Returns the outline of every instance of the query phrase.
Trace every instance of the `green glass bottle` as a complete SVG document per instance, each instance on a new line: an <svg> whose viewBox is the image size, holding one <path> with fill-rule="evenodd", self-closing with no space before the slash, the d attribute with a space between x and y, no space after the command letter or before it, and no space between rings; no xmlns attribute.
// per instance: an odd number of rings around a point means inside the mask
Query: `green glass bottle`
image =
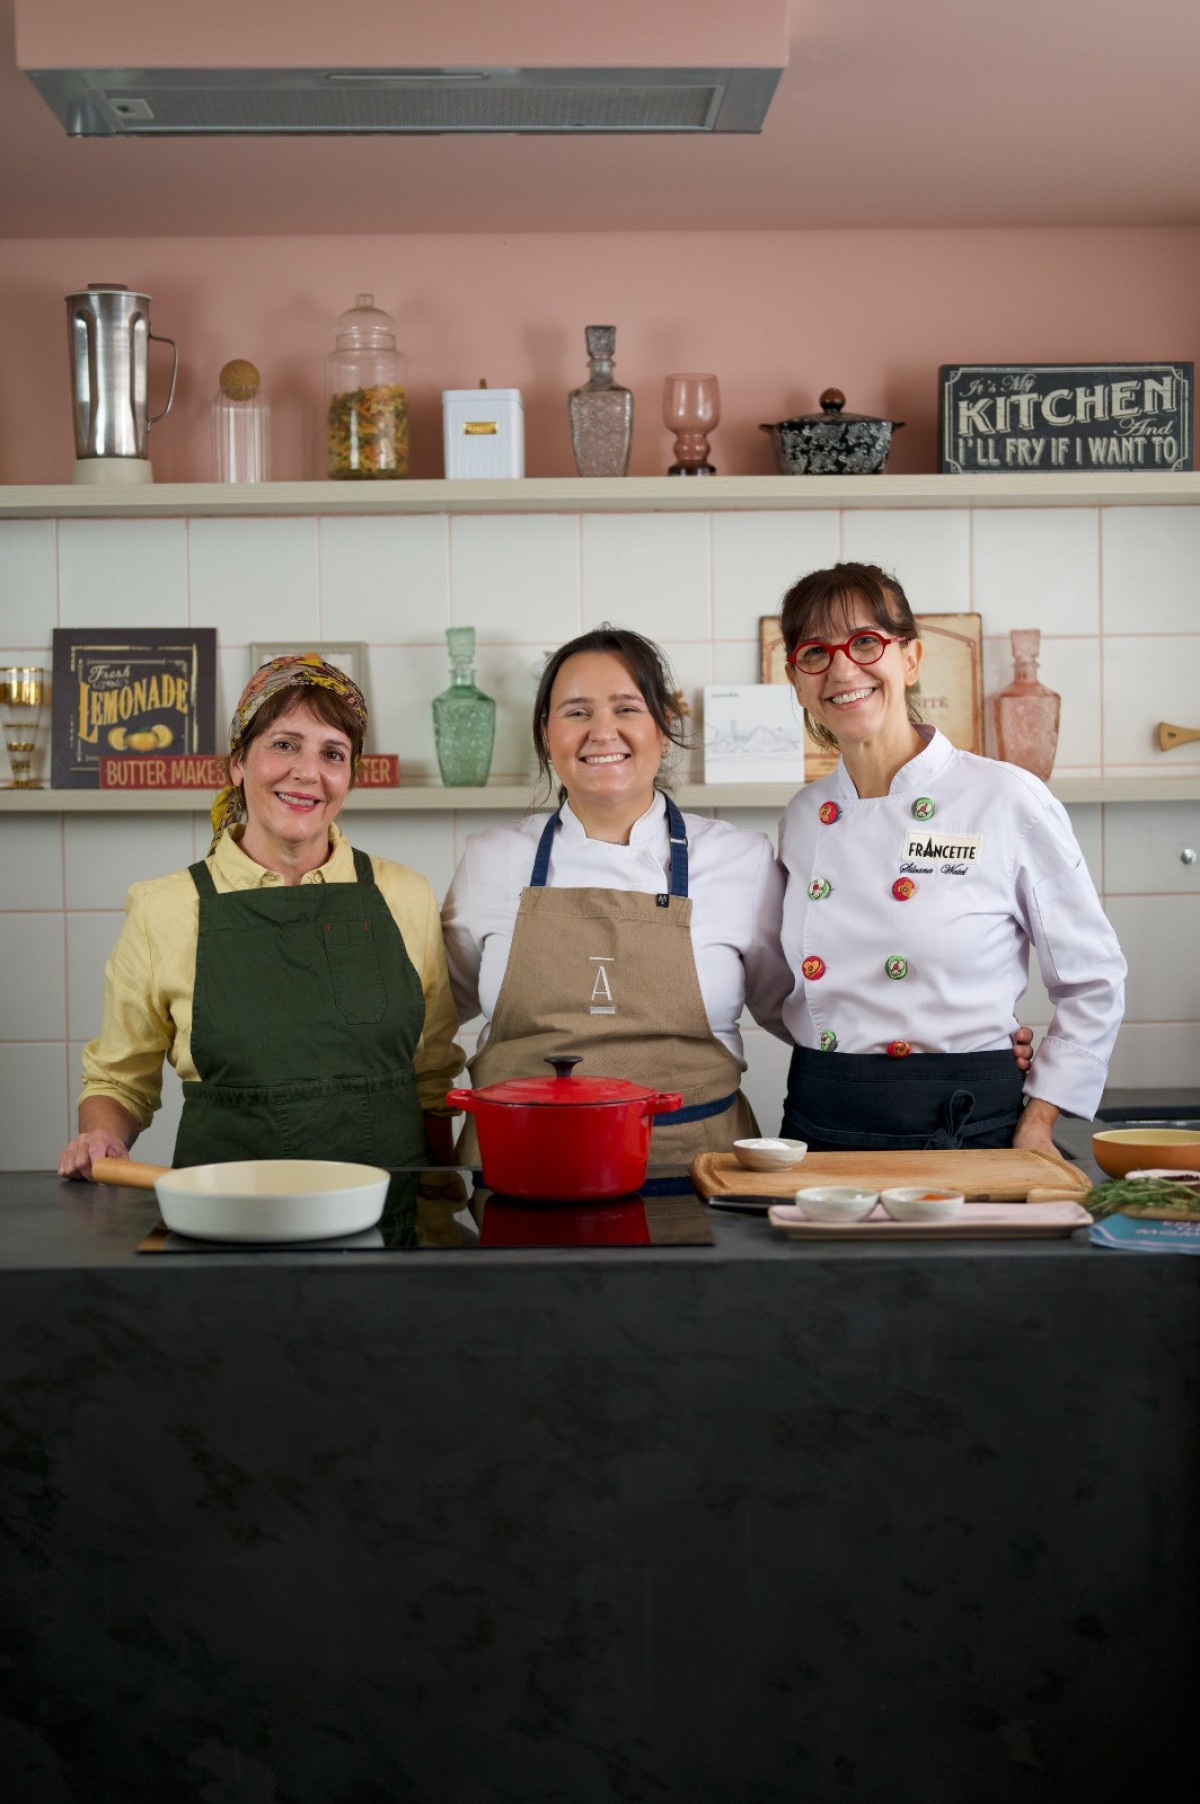
<svg viewBox="0 0 1200 1804"><path fill-rule="evenodd" d="M482 786L487 782L493 751L495 723L495 701L478 690L474 681L475 631L473 627L447 628L446 636L451 668L451 686L436 697L432 703L436 751L443 783L447 786Z"/></svg>

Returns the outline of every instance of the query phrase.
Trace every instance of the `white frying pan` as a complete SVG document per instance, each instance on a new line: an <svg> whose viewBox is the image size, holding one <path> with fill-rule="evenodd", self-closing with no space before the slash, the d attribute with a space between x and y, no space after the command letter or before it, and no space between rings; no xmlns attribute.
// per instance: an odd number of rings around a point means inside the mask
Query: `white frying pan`
<svg viewBox="0 0 1200 1804"><path fill-rule="evenodd" d="M93 1162L92 1175L97 1181L155 1190L165 1224L171 1231L202 1240L264 1244L319 1240L348 1236L377 1225L382 1215L390 1174L383 1168L342 1161L304 1160L251 1160L173 1169L128 1160L102 1159Z"/></svg>

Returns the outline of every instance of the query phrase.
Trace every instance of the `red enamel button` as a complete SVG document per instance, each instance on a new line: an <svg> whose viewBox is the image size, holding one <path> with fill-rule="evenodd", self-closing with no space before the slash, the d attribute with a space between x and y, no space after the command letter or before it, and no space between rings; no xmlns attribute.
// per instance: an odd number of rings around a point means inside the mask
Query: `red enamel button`
<svg viewBox="0 0 1200 1804"><path fill-rule="evenodd" d="M887 1055L892 1058L903 1058L909 1056L912 1050L910 1043L900 1038L889 1043L886 1049Z"/></svg>
<svg viewBox="0 0 1200 1804"><path fill-rule="evenodd" d="M817 956L812 956L803 960L801 968L803 976L809 980L816 980L823 976L826 970L826 965L824 960Z"/></svg>
<svg viewBox="0 0 1200 1804"><path fill-rule="evenodd" d="M819 819L824 824L832 824L840 818L842 812L838 804L828 800L820 806L819 813Z"/></svg>
<svg viewBox="0 0 1200 1804"><path fill-rule="evenodd" d="M901 877L894 882L891 888L892 897L900 901L908 900L914 894L916 886L912 879L905 877Z"/></svg>

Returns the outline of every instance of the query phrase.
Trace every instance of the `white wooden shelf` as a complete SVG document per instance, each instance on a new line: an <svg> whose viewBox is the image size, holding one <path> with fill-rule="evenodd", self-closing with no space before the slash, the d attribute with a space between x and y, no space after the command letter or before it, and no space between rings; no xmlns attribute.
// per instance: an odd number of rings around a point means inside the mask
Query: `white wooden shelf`
<svg viewBox="0 0 1200 1804"><path fill-rule="evenodd" d="M213 793L201 790L136 791L130 790L0 790L0 812L18 814L117 812L208 813ZM372 789L350 794L346 806L350 812L527 812L533 804L534 785L530 784L451 789L439 786L402 786L396 789ZM1200 801L1200 771L1181 776L1131 775L1051 779L1050 788L1066 804L1184 801ZM734 810L751 808L781 812L796 791L793 784L719 785L681 784L673 793L680 806L694 810Z"/></svg>
<svg viewBox="0 0 1200 1804"><path fill-rule="evenodd" d="M0 485L0 518L98 518L311 515L618 513L773 510L1077 506L1200 505L1200 472L1066 472L1061 474L994 476L921 475L669 478L664 476L614 479L542 478L480 480L308 482L243 485L214 484Z"/></svg>

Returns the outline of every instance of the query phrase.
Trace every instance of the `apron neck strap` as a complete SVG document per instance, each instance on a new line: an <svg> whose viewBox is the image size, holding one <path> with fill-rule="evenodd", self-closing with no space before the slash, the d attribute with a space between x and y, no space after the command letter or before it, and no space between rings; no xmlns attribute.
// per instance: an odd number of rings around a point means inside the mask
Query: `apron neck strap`
<svg viewBox="0 0 1200 1804"><path fill-rule="evenodd" d="M199 895L203 897L212 896L217 893L207 862L201 861L189 867L189 873L192 878Z"/></svg>
<svg viewBox="0 0 1200 1804"><path fill-rule="evenodd" d="M686 898L689 892L688 844L685 825L682 814L670 797L664 795L670 844L670 893L673 897ZM561 824L561 806L547 821L540 837L529 881L529 887L540 888L547 885L550 859L555 835Z"/></svg>

